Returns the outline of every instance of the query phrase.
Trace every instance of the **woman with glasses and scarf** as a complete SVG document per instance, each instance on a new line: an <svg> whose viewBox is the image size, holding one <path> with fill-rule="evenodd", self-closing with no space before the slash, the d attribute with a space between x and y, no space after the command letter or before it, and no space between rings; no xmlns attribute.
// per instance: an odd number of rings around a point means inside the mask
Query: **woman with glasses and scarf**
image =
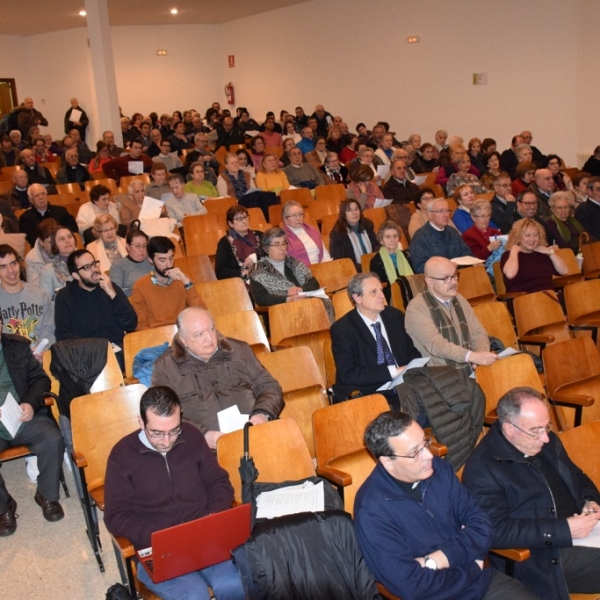
<svg viewBox="0 0 600 600"><path fill-rule="evenodd" d="M244 171L240 167L238 158L234 153L229 153L224 157L225 168L218 178L217 183L217 190L221 196L234 197L239 201L248 191L257 189L249 173Z"/></svg>

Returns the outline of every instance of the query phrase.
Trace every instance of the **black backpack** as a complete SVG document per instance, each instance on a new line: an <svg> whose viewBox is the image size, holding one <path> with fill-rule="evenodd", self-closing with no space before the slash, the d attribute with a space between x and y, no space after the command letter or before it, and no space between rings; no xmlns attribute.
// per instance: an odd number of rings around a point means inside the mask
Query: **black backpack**
<svg viewBox="0 0 600 600"><path fill-rule="evenodd" d="M116 583L110 587L107 591L106 596L106 600L133 600L127 588L120 583Z"/></svg>

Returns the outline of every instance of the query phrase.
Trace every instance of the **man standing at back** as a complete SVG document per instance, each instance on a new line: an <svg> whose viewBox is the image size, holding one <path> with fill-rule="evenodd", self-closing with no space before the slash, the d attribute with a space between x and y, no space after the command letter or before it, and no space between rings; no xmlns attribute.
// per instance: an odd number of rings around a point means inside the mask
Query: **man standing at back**
<svg viewBox="0 0 600 600"><path fill-rule="evenodd" d="M138 551L151 546L151 533L229 509L233 501L233 490L227 474L217 463L202 434L190 424L182 421L181 403L173 390L159 385L148 390L142 396L140 404L139 430L128 435L115 445L108 459L105 486L105 520L107 528L114 535L127 537ZM238 571L230 560L159 583L153 583L143 567L138 567L137 576L144 585L165 600L209 600L210 596L207 586L211 587L216 600L245 600L245 595Z"/></svg>

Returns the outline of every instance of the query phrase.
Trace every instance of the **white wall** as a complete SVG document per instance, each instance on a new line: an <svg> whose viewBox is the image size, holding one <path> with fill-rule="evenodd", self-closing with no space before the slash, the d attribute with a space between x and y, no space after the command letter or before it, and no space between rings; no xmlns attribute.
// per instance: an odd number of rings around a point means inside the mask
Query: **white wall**
<svg viewBox="0 0 600 600"><path fill-rule="evenodd" d="M223 87L230 79L235 85L236 105L246 105L256 119L262 119L267 110L293 109L298 103L311 113L316 103L323 103L330 112L342 115L352 129L359 120L370 125L380 119L389 121L400 139L417 130L429 141L437 128L448 128L450 135L494 137L502 149L508 146L511 136L526 127L534 132L534 143L544 152L559 152L569 164L575 164L575 152L589 150L600 142L600 127L594 120L598 87L594 76L600 58L592 24L600 23L600 3L583 0L462 0L451 5L442 0L370 0L316 0L216 26L168 25L160 27L113 27L112 36L119 101L125 114L182 110L193 106L202 112L216 99L224 105ZM16 76L20 99L31 94L50 121L51 132L59 137L70 97L76 95L83 106L90 105L86 29L79 29L23 38L0 36L0 76ZM473 86L473 72L488 72L488 86ZM410 45L404 41L408 35L420 35L421 43ZM228 54L236 55L236 68L227 68ZM158 47L168 49L168 57L156 57ZM13 60L15 47L25 53Z"/></svg>

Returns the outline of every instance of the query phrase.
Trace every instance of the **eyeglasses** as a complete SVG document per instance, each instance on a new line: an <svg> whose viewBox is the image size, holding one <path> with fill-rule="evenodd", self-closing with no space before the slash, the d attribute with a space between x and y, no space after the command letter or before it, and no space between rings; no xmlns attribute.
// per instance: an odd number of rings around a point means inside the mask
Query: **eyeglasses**
<svg viewBox="0 0 600 600"><path fill-rule="evenodd" d="M292 218L303 217L304 213L303 212L301 213L290 214L284 217L285 218Z"/></svg>
<svg viewBox="0 0 600 600"><path fill-rule="evenodd" d="M249 216L248 215L245 215L243 216L234 217L234 219L232 219L236 222L240 222L249 220Z"/></svg>
<svg viewBox="0 0 600 600"><path fill-rule="evenodd" d="M100 262L99 260L96 260L92 262L82 266L76 269L76 271L85 270L83 271L89 272L92 268L96 268L99 266Z"/></svg>
<svg viewBox="0 0 600 600"><path fill-rule="evenodd" d="M437 277L429 276L430 279L441 281L446 284L450 284L453 281L458 281L460 277L460 274L457 270L454 274L442 277Z"/></svg>
<svg viewBox="0 0 600 600"><path fill-rule="evenodd" d="M110 228L105 229L98 231L101 233L108 233L115 232L116 230L115 226Z"/></svg>
<svg viewBox="0 0 600 600"><path fill-rule="evenodd" d="M485 214L479 215L471 214L471 215L473 219L478 218L487 219L491 219L491 215L489 214Z"/></svg>
<svg viewBox="0 0 600 600"><path fill-rule="evenodd" d="M528 432L511 422L509 420L508 423L520 431L533 439L537 439L544 435L549 433L551 431L552 427L551 423L549 423L544 427L535 428L533 431Z"/></svg>
<svg viewBox="0 0 600 600"><path fill-rule="evenodd" d="M283 248L288 247L289 243L286 241L278 244L270 244L270 247L278 249L279 248Z"/></svg>
<svg viewBox="0 0 600 600"><path fill-rule="evenodd" d="M520 203L526 206L537 206L538 204L538 202L537 201L531 202L527 202L521 201Z"/></svg>
<svg viewBox="0 0 600 600"><path fill-rule="evenodd" d="M452 210L448 209L439 209L437 210L432 210L428 211L431 213L442 214L450 214Z"/></svg>
<svg viewBox="0 0 600 600"><path fill-rule="evenodd" d="M150 439L156 440L161 439L165 437L172 438L176 438L181 434L182 430L181 426L180 426L170 431L155 431L146 429L147 434Z"/></svg>
<svg viewBox="0 0 600 600"><path fill-rule="evenodd" d="M130 247L137 249L145 249L147 248L147 244L130 244Z"/></svg>
<svg viewBox="0 0 600 600"><path fill-rule="evenodd" d="M418 458L421 453L426 449L430 449L429 448L431 444L431 437L426 437L422 446L415 451L412 455L403 455L391 454L386 456L390 457L401 458L405 458L414 460Z"/></svg>

